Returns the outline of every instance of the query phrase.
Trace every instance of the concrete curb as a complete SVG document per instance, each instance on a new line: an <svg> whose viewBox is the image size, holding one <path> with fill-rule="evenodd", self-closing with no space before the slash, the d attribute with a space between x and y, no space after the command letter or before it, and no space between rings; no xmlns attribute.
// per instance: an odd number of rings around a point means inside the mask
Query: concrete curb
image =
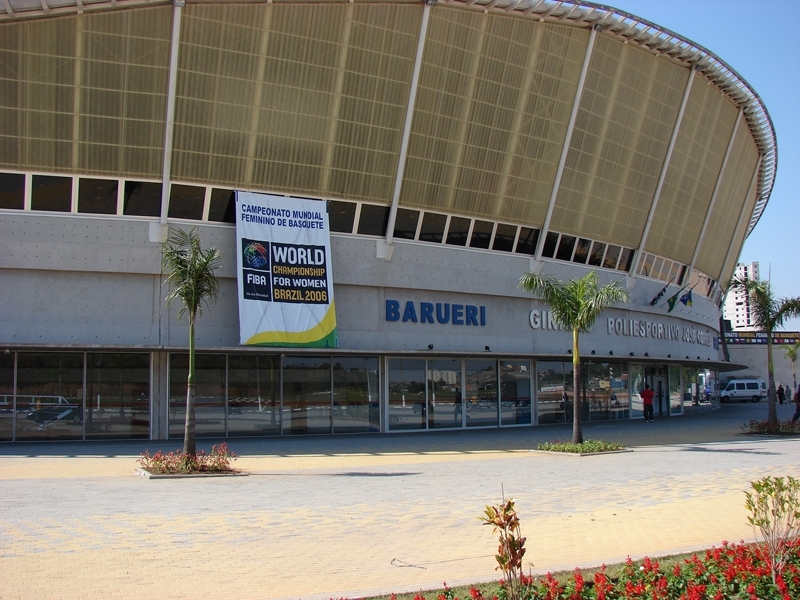
<svg viewBox="0 0 800 600"><path fill-rule="evenodd" d="M178 479L199 478L222 477L228 477L247 476L250 474L242 471L218 472L185 473L173 474L153 474L141 468L136 468L133 474L149 479Z"/></svg>
<svg viewBox="0 0 800 600"><path fill-rule="evenodd" d="M554 451L532 449L528 452L534 453L550 455L550 456L557 455L576 457L584 457L614 454L633 452L633 449L624 449L608 451L585 453L578 453Z"/></svg>

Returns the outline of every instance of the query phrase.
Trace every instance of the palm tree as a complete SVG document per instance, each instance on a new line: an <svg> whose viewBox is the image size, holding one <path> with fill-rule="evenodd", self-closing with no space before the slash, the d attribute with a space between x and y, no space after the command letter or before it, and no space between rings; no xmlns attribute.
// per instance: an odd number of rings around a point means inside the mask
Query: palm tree
<svg viewBox="0 0 800 600"><path fill-rule="evenodd" d="M165 300L169 306L177 298L183 305L178 314L179 319L188 314L189 322L189 370L188 374L184 442L184 453L196 455L195 420L195 322L204 302L207 306L218 297L219 284L214 271L221 266L219 251L214 246L203 252L195 227L189 232L171 228L162 248L162 262L167 275L166 281L171 289Z"/></svg>
<svg viewBox="0 0 800 600"><path fill-rule="evenodd" d="M565 329L572 331L573 388L574 392L573 403L573 443L578 444L583 442L581 423L580 400L580 384L581 378L580 369L579 334L590 329L601 312L613 304L629 301L630 296L629 291L617 282L611 283L598 288L598 274L591 270L585 277L566 282L547 276L543 276L529 272L520 277L519 287L535 295L550 305L553 319Z"/></svg>
<svg viewBox="0 0 800 600"><path fill-rule="evenodd" d="M774 366L772 354L772 335L775 330L782 326L785 320L800 315L800 298L775 298L769 280L751 279L744 277L734 277L729 284L728 289L745 291L749 303L749 307L755 326L767 334L768 384L768 431L772 432L777 431L778 423L776 405L776 394L774 378Z"/></svg>
<svg viewBox="0 0 800 600"><path fill-rule="evenodd" d="M797 391L796 372L795 368L795 364L797 360L798 356L798 350L800 350L800 342L796 342L790 346L784 346L785 357L791 362L792 368L793 380L792 397ZM791 397L788 399L791 400Z"/></svg>

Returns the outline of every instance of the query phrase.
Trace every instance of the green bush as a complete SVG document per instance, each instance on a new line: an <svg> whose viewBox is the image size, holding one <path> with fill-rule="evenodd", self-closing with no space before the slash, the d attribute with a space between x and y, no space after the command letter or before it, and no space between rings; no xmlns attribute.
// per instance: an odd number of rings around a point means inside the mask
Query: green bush
<svg viewBox="0 0 800 600"><path fill-rule="evenodd" d="M606 452L624 449L622 444L597 440L586 440L580 444L553 442L548 442L542 443L537 446L537 450L556 452L583 454Z"/></svg>

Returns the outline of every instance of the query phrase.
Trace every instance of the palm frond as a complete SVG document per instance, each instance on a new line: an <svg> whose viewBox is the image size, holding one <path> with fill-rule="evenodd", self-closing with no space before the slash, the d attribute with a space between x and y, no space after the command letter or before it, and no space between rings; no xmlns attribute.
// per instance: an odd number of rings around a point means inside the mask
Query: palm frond
<svg viewBox="0 0 800 600"><path fill-rule="evenodd" d="M202 309L203 305L207 306L218 297L219 285L215 272L221 265L220 252L213 247L203 251L196 228L188 232L178 229L171 229L163 245L162 263L167 274L166 281L171 288L165 300L171 305L175 300L181 300L182 306L178 314L180 318L188 313L191 323Z"/></svg>

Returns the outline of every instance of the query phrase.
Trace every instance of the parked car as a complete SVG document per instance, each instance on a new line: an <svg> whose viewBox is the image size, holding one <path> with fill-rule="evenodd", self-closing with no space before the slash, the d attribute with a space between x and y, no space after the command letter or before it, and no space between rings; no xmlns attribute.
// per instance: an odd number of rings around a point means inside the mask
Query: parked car
<svg viewBox="0 0 800 600"><path fill-rule="evenodd" d="M62 396L53 396L51 397L37 397L31 404L33 410L27 414L26 418L40 425L50 422L60 420L64 420L74 422L80 422L82 419L82 411L79 405L71 403Z"/></svg>
<svg viewBox="0 0 800 600"><path fill-rule="evenodd" d="M724 388L721 390L720 395L722 402L728 402L736 400L741 402L750 401L756 403L767 396L766 383L760 379L733 379L728 381Z"/></svg>

